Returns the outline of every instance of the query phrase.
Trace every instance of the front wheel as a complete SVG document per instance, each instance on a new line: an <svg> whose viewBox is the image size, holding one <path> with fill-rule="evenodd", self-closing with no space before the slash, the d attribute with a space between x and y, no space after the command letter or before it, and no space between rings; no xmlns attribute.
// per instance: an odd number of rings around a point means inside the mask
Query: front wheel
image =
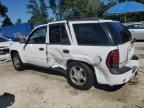
<svg viewBox="0 0 144 108"><path fill-rule="evenodd" d="M81 90L87 90L91 88L93 86L95 77L94 73L91 68L87 65L83 63L79 62L73 62L68 65L67 73L66 77L67 75L67 80L70 85L75 88Z"/></svg>
<svg viewBox="0 0 144 108"><path fill-rule="evenodd" d="M18 53L13 53L12 56L12 61L13 65L16 70L20 71L24 70L24 64L22 62Z"/></svg>

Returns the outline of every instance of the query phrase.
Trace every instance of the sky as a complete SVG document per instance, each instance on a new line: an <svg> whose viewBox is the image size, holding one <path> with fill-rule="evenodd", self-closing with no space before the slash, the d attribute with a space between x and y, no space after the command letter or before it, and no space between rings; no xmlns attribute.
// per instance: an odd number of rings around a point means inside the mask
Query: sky
<svg viewBox="0 0 144 108"><path fill-rule="evenodd" d="M32 15L28 14L26 7L27 2L28 4L28 0L0 0L2 4L6 5L8 8L8 14L7 12L8 15L11 19L14 24L18 18L21 18L22 20L22 22L27 22L28 18Z"/></svg>

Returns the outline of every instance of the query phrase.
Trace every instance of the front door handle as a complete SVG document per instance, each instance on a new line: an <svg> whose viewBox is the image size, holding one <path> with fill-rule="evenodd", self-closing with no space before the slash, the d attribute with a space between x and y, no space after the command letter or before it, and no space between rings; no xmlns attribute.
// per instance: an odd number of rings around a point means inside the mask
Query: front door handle
<svg viewBox="0 0 144 108"><path fill-rule="evenodd" d="M39 48L40 51L43 51L45 49L43 48Z"/></svg>
<svg viewBox="0 0 144 108"><path fill-rule="evenodd" d="M69 53L69 50L65 50L67 49L63 50L63 53Z"/></svg>

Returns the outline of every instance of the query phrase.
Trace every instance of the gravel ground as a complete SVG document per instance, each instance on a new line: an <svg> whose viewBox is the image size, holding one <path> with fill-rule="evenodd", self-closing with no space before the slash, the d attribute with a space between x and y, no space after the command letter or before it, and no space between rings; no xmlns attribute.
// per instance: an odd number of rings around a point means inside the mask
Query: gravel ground
<svg viewBox="0 0 144 108"><path fill-rule="evenodd" d="M136 78L119 89L114 91L109 91L101 89L94 87L87 91L81 91L74 89L68 85L66 80L61 73L49 70L37 68L31 68L21 72L16 71L13 67L11 62L7 63L0 64L0 108L8 108L6 107L13 108L144 108L144 54L144 42L138 42L135 44L136 48L135 52L140 58L140 65L139 72Z"/></svg>

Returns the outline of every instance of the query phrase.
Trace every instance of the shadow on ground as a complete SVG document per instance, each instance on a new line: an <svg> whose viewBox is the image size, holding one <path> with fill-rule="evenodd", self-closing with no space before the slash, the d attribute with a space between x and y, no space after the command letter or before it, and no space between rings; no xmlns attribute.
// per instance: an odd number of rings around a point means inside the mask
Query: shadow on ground
<svg viewBox="0 0 144 108"><path fill-rule="evenodd" d="M144 40L136 40L136 42L144 42Z"/></svg>
<svg viewBox="0 0 144 108"><path fill-rule="evenodd" d="M61 76L66 78L65 73L66 72L62 69L57 68L59 69L51 69L39 67L33 66L29 66L28 65L27 70L34 70L34 71L48 74L52 75ZM110 86L108 85L95 83L94 86L97 90L98 89L111 92L116 91L122 88L124 86L122 85L114 86Z"/></svg>
<svg viewBox="0 0 144 108"><path fill-rule="evenodd" d="M104 90L104 91L113 92L118 90L122 88L125 84L112 86L104 84L100 84L96 83L95 85L94 83L94 87L97 89Z"/></svg>
<svg viewBox="0 0 144 108"><path fill-rule="evenodd" d="M27 68L25 69L30 70L34 70L34 71L48 74L53 75L65 77L65 71L63 69L55 68L57 69L46 68L34 66L27 66Z"/></svg>
<svg viewBox="0 0 144 108"><path fill-rule="evenodd" d="M13 104L15 101L15 96L12 94L8 93L4 93L4 94L0 96L0 108L7 108L9 106L13 105Z"/></svg>

